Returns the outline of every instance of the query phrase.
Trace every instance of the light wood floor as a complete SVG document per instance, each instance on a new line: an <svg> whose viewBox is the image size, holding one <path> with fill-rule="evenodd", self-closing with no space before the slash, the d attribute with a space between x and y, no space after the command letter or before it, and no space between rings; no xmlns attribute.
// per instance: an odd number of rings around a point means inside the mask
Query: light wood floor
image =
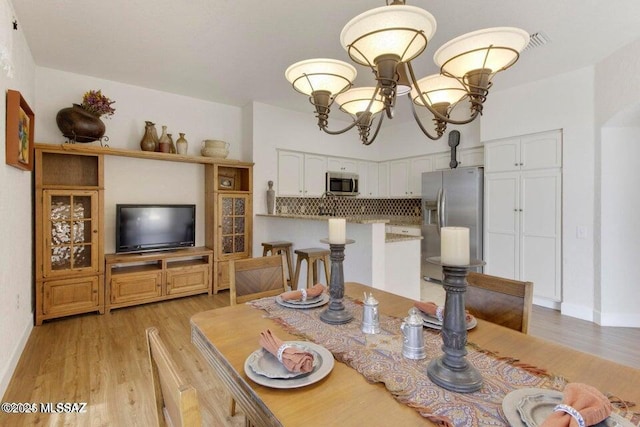
<svg viewBox="0 0 640 427"><path fill-rule="evenodd" d="M151 426L154 407L144 331L148 326L157 325L176 362L182 369L182 375L198 389L204 426L240 426L245 424L241 414L233 418L228 417L228 398L209 367L191 343L189 320L192 315L201 311L228 305L228 292L222 292L213 297L205 295L117 310L108 315L85 315L48 322L33 330L2 402L87 402L87 414L21 415L0 413L0 426ZM594 324L562 316L554 311L535 307L530 333L640 368L640 328L601 328Z"/></svg>

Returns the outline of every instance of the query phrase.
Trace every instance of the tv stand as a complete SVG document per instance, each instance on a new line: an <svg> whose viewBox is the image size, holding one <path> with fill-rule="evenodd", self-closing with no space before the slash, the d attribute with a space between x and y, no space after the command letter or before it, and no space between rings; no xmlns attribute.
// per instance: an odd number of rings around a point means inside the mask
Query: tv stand
<svg viewBox="0 0 640 427"><path fill-rule="evenodd" d="M106 273L105 282L105 309L107 313L113 309L205 293L212 294L212 277L213 251L205 247L191 247L172 250L123 254L105 254Z"/></svg>

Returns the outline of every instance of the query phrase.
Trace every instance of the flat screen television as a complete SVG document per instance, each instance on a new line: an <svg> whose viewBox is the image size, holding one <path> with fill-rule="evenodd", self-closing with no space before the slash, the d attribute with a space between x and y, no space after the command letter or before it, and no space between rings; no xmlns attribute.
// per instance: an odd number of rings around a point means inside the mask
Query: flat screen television
<svg viewBox="0 0 640 427"><path fill-rule="evenodd" d="M120 253L129 252L142 252L166 250L195 246L195 205L161 204L116 204L116 252Z"/></svg>

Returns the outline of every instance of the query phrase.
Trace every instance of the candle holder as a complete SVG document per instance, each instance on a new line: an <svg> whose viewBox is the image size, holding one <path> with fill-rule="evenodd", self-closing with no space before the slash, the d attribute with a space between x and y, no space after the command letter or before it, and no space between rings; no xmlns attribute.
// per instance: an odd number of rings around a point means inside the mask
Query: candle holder
<svg viewBox="0 0 640 427"><path fill-rule="evenodd" d="M477 391L482 387L483 381L480 372L466 360L467 329L464 296L467 286L466 277L467 271L471 268L482 266L486 263L481 260L472 259L468 265L455 266L441 263L441 257L429 257L426 262L442 266L444 275L443 285L446 295L442 333L443 344L442 349L445 355L431 361L427 369L428 377L436 384L450 391L465 393Z"/></svg>
<svg viewBox="0 0 640 427"><path fill-rule="evenodd" d="M332 243L327 239L321 239L321 243L328 243L331 251L330 257L331 263L331 267L329 285L330 301L327 309L320 314L320 319L324 322L330 324L344 324L353 320L353 316L345 307L343 303L344 293L344 276L343 269L344 251L346 244L350 244L356 241L347 238L344 244Z"/></svg>

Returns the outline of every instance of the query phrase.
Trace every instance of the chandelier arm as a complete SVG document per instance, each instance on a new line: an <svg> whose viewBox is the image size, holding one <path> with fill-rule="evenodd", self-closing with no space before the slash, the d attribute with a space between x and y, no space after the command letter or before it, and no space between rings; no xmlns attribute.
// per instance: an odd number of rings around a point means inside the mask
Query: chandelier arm
<svg viewBox="0 0 640 427"><path fill-rule="evenodd" d="M384 113L379 115L378 123L376 127L375 131L371 139L365 138L361 136L362 143L367 146L373 143L375 140L379 132L384 117Z"/></svg>
<svg viewBox="0 0 640 427"><path fill-rule="evenodd" d="M411 95L407 93L407 97L409 100L410 106L415 120L421 130L429 139L433 140L437 140L441 138L444 132L444 128L442 132L438 132L438 136L432 136L424 126L416 111L414 104L411 99Z"/></svg>
<svg viewBox="0 0 640 427"><path fill-rule="evenodd" d="M346 132L350 130L359 124L359 120L355 120L355 121L346 127L340 130L333 131L328 129L326 125L324 124L323 124L319 126L321 130L328 134L333 135L338 135Z"/></svg>
<svg viewBox="0 0 640 427"><path fill-rule="evenodd" d="M467 124L473 121L477 117L480 112L479 110L474 110L469 119L463 120L456 120L452 119L446 115L444 115L439 112L432 107L430 105L424 97L423 93L419 86L414 73L412 65L410 61L406 62L409 73L410 78L412 83L416 90L424 106L434 115L437 120L447 123L451 124L460 125ZM414 112L415 110L412 99L410 99L411 106Z"/></svg>

